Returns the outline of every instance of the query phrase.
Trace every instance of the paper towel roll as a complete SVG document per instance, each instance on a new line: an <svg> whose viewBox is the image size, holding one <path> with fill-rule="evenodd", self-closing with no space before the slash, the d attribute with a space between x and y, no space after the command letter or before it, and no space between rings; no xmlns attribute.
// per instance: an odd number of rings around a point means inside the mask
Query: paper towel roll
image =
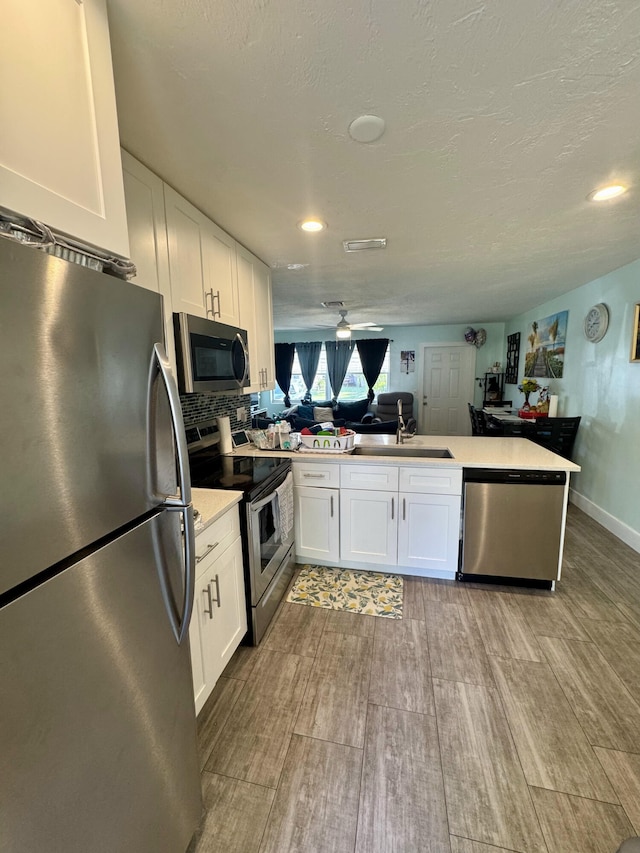
<svg viewBox="0 0 640 853"><path fill-rule="evenodd" d="M222 454L231 453L233 450L233 446L231 437L230 420L228 416L221 417L217 417L216 420L220 437L220 450Z"/></svg>
<svg viewBox="0 0 640 853"><path fill-rule="evenodd" d="M548 413L549 417L557 417L558 405L558 395L549 395L549 411Z"/></svg>

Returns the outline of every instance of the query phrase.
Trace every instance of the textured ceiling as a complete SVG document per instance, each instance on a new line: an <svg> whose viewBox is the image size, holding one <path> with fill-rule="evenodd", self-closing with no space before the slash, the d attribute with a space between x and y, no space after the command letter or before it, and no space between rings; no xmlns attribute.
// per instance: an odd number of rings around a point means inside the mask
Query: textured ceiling
<svg viewBox="0 0 640 853"><path fill-rule="evenodd" d="M482 3L469 0L320 0L108 0L122 144L273 268L275 328L308 328L339 319L319 306L322 300L343 299L353 322L376 321L386 325L500 321L639 258L640 192L633 187L640 173L640 4L625 0L494 0ZM365 112L384 117L388 127L380 141L362 145L348 137L349 122ZM589 191L613 178L633 185L626 197L598 206L585 200ZM388 237L386 251L344 254L344 238ZM295 224L311 214L329 223L322 234L303 234ZM283 268L287 263L309 264L299 272Z"/></svg>

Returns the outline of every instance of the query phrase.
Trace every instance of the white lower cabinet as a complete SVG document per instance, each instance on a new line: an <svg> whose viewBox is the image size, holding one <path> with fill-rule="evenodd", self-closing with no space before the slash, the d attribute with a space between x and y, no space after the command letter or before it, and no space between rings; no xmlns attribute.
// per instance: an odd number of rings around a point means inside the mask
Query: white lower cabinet
<svg viewBox="0 0 640 853"><path fill-rule="evenodd" d="M302 486L296 486L294 491L295 507L295 542L296 558L321 564L328 562L337 562L340 558L340 520L339 516L340 498L340 490L333 488L321 488Z"/></svg>
<svg viewBox="0 0 640 853"><path fill-rule="evenodd" d="M340 466L332 463L296 462L293 465L295 511L295 544L296 558L300 561L311 561L322 564L327 563L337 563L340 558Z"/></svg>
<svg viewBox="0 0 640 853"><path fill-rule="evenodd" d="M457 571L460 521L460 496L452 495L399 493L398 557L398 565L431 570Z"/></svg>
<svg viewBox="0 0 640 853"><path fill-rule="evenodd" d="M239 535L238 511L235 507L228 513L196 537L196 553L201 559L196 568L194 607L190 628L190 641L196 714L200 711L213 689L222 672L247 630L247 623L241 541ZM232 524L231 535L237 534L228 545L230 514Z"/></svg>
<svg viewBox="0 0 640 853"><path fill-rule="evenodd" d="M393 566L397 565L397 544L398 526L397 509L398 495L390 492L348 489L340 489L340 554L342 560Z"/></svg>
<svg viewBox="0 0 640 853"><path fill-rule="evenodd" d="M428 576L453 577L458 567L462 469L421 466L407 467L350 463L336 464L296 462L294 466L294 481L296 485L296 556L301 559L351 568L362 566L397 567L405 573ZM339 505L339 521L335 510Z"/></svg>

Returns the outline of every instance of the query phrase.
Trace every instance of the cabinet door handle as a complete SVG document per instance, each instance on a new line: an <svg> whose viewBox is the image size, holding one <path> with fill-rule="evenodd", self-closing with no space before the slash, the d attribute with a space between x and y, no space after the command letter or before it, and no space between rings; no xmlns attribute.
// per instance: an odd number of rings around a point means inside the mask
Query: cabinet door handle
<svg viewBox="0 0 640 853"><path fill-rule="evenodd" d="M208 606L205 606L204 611L212 620L213 616L213 604L210 586L210 584L207 584L206 588L202 591L206 592L208 601Z"/></svg>
<svg viewBox="0 0 640 853"><path fill-rule="evenodd" d="M330 497L330 510L331 518L335 517L334 516L334 497L332 494Z"/></svg>
<svg viewBox="0 0 640 853"><path fill-rule="evenodd" d="M403 498L403 521L407 520L406 519L406 500L407 499Z"/></svg>
<svg viewBox="0 0 640 853"><path fill-rule="evenodd" d="M214 600L219 608L221 606L220 589L219 580L219 576L217 573L214 578L209 582L215 584L216 590L216 597L212 599Z"/></svg>
<svg viewBox="0 0 640 853"><path fill-rule="evenodd" d="M204 296L206 316L209 317L210 314L213 318L215 316L214 311L213 298L213 291L212 287L209 291L205 291ZM211 306L209 309L208 302L209 298L211 301Z"/></svg>
<svg viewBox="0 0 640 853"><path fill-rule="evenodd" d="M206 556L218 546L219 542L215 542L207 547L207 548L202 555L196 557L195 561L198 563L203 560Z"/></svg>
<svg viewBox="0 0 640 853"><path fill-rule="evenodd" d="M396 498L392 497L391 506L391 519L394 520L395 506L395 499Z"/></svg>
<svg viewBox="0 0 640 853"><path fill-rule="evenodd" d="M212 287L210 291L211 295L211 310L212 318L215 319L216 317L221 318L221 303L220 292L219 290L214 293L213 289ZM215 302L216 298L218 302L218 308L216 312L215 306Z"/></svg>

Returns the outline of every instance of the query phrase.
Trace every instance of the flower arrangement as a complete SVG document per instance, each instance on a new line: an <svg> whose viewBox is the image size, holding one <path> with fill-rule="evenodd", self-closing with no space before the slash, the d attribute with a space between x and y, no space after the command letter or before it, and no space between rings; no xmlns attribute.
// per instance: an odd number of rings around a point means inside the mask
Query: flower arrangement
<svg viewBox="0 0 640 853"><path fill-rule="evenodd" d="M524 393L527 398L532 393L536 391L540 390L541 386L539 384L536 379L528 378L524 378L518 388L520 392Z"/></svg>

